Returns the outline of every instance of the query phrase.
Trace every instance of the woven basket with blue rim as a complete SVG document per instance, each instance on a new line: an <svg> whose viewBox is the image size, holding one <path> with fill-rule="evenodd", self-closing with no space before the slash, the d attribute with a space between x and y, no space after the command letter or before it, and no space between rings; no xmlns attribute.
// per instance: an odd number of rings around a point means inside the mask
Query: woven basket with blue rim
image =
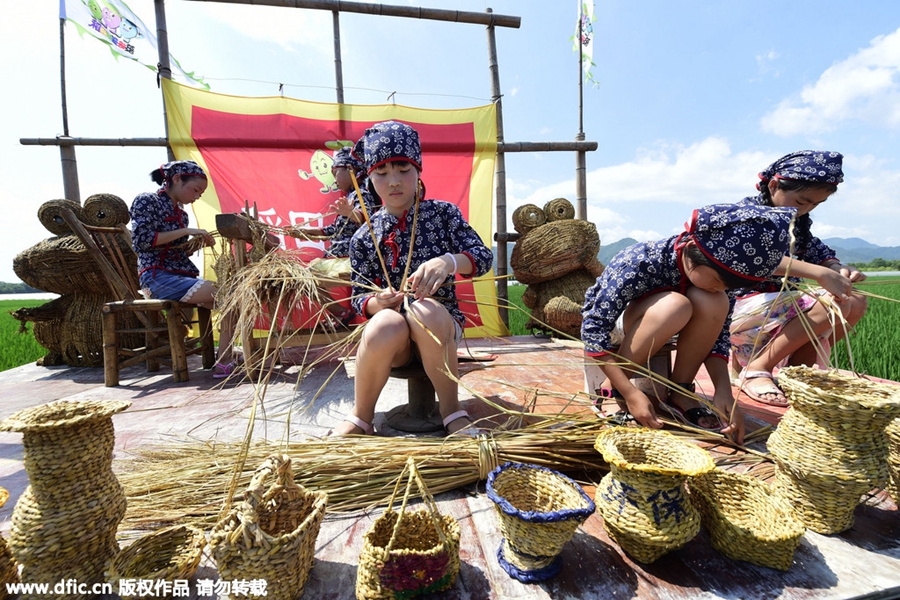
<svg viewBox="0 0 900 600"><path fill-rule="evenodd" d="M562 548L572 537L575 531L595 510L594 503L578 484L566 476L545 467L508 462L492 471L487 480L487 494L495 504L503 537L497 554L501 567L511 576L523 582L536 582L551 578L559 572L562 562L560 555Z"/></svg>

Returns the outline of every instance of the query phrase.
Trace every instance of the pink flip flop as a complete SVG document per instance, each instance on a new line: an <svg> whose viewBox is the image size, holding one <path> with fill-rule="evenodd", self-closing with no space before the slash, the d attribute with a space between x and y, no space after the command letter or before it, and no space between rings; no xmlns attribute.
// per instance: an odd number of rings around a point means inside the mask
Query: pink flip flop
<svg viewBox="0 0 900 600"><path fill-rule="evenodd" d="M740 391L753 400L768 405L778 407L788 407L789 403L783 391L778 386L775 378L771 372L765 371L743 371L740 376L739 381L741 386ZM762 389L766 391L754 390L747 385L747 381L754 379L769 379L770 385ZM784 400L773 400L771 396L779 394Z"/></svg>

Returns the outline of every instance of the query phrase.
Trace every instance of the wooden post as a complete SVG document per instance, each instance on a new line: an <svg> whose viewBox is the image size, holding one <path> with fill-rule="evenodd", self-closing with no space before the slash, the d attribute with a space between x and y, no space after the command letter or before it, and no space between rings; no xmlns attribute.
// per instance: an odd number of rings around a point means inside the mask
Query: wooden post
<svg viewBox="0 0 900 600"><path fill-rule="evenodd" d="M176 383L184 382L189 380L189 376L187 366L187 360L184 343L185 334L185 330L180 307L171 307L165 311L169 340L168 340L171 351L173 378Z"/></svg>
<svg viewBox="0 0 900 600"><path fill-rule="evenodd" d="M116 329L116 314L111 312L103 311L102 337L103 341L104 371L105 386L110 387L114 387L119 385L118 348Z"/></svg>
<svg viewBox="0 0 900 600"><path fill-rule="evenodd" d="M495 195L496 207L497 259L496 267L498 302L498 313L504 325L508 327L509 322L508 309L508 289L506 277L508 264L506 234L507 210L506 201L505 156L504 152L497 152L495 167L496 189ZM504 141L502 110L502 98L499 77L499 72L494 24L493 19L487 26L489 65L491 78L492 100L496 104L497 138L498 145ZM486 12L493 13L489 7Z"/></svg>

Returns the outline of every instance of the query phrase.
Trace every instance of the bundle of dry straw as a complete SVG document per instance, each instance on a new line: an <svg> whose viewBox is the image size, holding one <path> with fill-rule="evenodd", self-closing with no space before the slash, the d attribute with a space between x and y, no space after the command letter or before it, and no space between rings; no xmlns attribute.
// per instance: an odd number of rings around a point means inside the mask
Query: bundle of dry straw
<svg viewBox="0 0 900 600"><path fill-rule="evenodd" d="M564 425L542 424L475 439L466 437L436 438L385 438L374 436L349 436L290 443L286 446L266 443L251 445L244 464L256 465L275 452L285 452L292 459L296 481L308 489L328 492L330 512L348 513L386 505L399 473L409 457L416 457L419 474L432 493L437 494L485 479L492 469L505 462L524 462L580 475L607 468L593 447L594 440L606 423L599 421ZM246 466L232 482L234 466L240 462L243 448L240 442L221 444L186 442L161 449L139 450L132 461L118 462L119 478L125 488L128 501L127 526L145 528L161 522L213 523L224 509L223 502L230 487L245 488L252 477L252 468Z"/></svg>

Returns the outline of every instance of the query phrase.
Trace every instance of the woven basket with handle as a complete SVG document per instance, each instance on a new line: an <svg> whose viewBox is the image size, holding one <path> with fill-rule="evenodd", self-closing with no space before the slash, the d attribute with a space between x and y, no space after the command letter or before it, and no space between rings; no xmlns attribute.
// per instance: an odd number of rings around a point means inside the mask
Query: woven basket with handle
<svg viewBox="0 0 900 600"><path fill-rule="evenodd" d="M266 596L277 600L292 600L300 597L314 561L315 543L326 510L327 493L307 490L294 482L290 459L285 455L272 455L256 470L240 506L232 510L215 525L210 537L210 545L222 580L263 580L267 581Z"/></svg>
<svg viewBox="0 0 900 600"><path fill-rule="evenodd" d="M417 469L414 459L410 456L397 481L387 509L372 525L365 535L359 559L356 586L356 597L361 600L404 598L431 594L448 589L453 585L460 569L459 547L460 541L460 526L453 517L440 514L436 505ZM414 485L419 489L425 507L414 511L406 511ZM393 510L393 506L405 476L406 484L399 512Z"/></svg>

